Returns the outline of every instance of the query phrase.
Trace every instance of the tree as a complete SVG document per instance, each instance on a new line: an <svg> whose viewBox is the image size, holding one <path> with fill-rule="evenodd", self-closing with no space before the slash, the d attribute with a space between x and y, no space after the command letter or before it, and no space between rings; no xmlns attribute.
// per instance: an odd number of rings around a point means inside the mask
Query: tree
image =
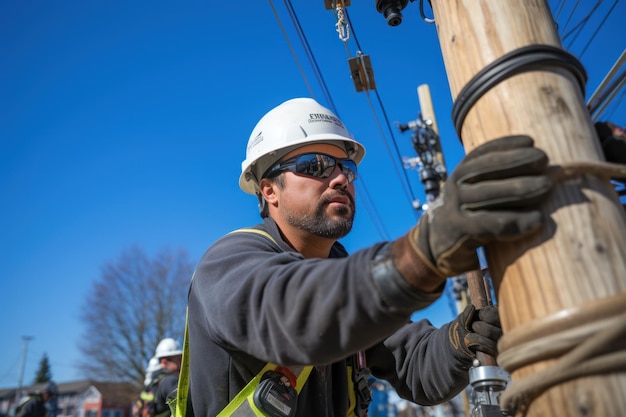
<svg viewBox="0 0 626 417"><path fill-rule="evenodd" d="M45 352L42 358L39 363L39 365L33 384L37 384L44 383L52 381L52 375L50 366L48 358Z"/></svg>
<svg viewBox="0 0 626 417"><path fill-rule="evenodd" d="M187 294L194 266L188 259L188 253L182 249L174 252L169 249L163 249L151 260L141 248L134 247L123 251L117 260L105 263L101 268L101 276L93 285L84 302L81 318L85 329L79 347L85 359L81 367L86 376L93 379L116 382L131 382L141 388L145 375L145 369L159 341L166 337L172 337L182 343L186 316Z"/></svg>

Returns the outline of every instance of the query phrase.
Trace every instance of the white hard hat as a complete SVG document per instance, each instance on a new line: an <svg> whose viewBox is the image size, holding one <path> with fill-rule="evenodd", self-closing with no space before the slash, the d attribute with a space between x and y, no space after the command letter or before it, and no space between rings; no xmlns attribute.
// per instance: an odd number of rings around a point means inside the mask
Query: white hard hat
<svg viewBox="0 0 626 417"><path fill-rule="evenodd" d="M147 374L153 372L157 371L161 368L159 360L156 356L152 357L149 361L149 363L145 370Z"/></svg>
<svg viewBox="0 0 626 417"><path fill-rule="evenodd" d="M165 338L159 342L156 348L154 357L158 360L159 358L174 356L183 354L179 344L176 340L170 338Z"/></svg>
<svg viewBox="0 0 626 417"><path fill-rule="evenodd" d="M153 374L161 369L161 366L158 358L154 357L152 357L149 362L148 366L145 369L146 374L145 372L144 386L148 386L152 380L153 378Z"/></svg>
<svg viewBox="0 0 626 417"><path fill-rule="evenodd" d="M296 98L287 101L274 108L262 117L253 130L248 142L246 153L246 158L242 163L242 170L239 182L240 187L245 193L254 194L258 193L258 181L262 175L285 155L295 149L311 143L326 143L338 146L345 150L349 158L353 159L358 165L365 155L365 148L353 138L339 118L331 111L310 98Z"/></svg>

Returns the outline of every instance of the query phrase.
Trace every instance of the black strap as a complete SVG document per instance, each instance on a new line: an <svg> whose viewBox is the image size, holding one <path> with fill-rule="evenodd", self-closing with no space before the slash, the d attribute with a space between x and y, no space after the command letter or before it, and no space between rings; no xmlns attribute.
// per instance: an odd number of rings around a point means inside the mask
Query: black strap
<svg viewBox="0 0 626 417"><path fill-rule="evenodd" d="M568 70L575 76L584 95L587 76L585 69L577 58L563 49L548 45L537 44L523 47L510 52L497 59L485 67L472 78L463 88L457 97L452 110L452 118L458 135L461 140L461 132L465 118L478 99L500 82L514 75L535 70L543 70L551 68L562 68Z"/></svg>

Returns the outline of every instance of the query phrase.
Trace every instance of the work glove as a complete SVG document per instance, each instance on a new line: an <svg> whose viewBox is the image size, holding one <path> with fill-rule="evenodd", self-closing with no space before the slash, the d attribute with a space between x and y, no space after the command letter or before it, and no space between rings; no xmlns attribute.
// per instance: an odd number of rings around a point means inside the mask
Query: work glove
<svg viewBox="0 0 626 417"><path fill-rule="evenodd" d="M476 352L479 351L496 358L497 356L497 342L502 335L502 331L497 306L490 305L477 310L473 305L468 305L456 319L452 321L449 330L449 338L452 345L455 349L472 359L476 357Z"/></svg>
<svg viewBox="0 0 626 417"><path fill-rule="evenodd" d="M552 184L546 173L548 158L544 152L533 145L533 140L527 136L508 136L485 143L472 150L459 164L446 182L438 199L434 201L408 235L411 246L417 255L438 275L443 278L457 275L479 267L475 248L498 241L512 241L526 236L540 228L544 219L538 207L551 190Z"/></svg>

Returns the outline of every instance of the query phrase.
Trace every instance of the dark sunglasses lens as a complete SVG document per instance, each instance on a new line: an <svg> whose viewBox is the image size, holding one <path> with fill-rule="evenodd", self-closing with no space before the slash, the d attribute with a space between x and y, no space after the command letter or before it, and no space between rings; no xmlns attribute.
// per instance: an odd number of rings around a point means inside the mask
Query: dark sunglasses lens
<svg viewBox="0 0 626 417"><path fill-rule="evenodd" d="M297 173L318 177L328 177L332 171L332 168L328 174L326 174L327 169L334 167L334 161L325 155L317 154L305 154L297 157L295 169ZM328 166L332 163L332 167Z"/></svg>
<svg viewBox="0 0 626 417"><path fill-rule="evenodd" d="M357 168L356 164L353 160L349 159L346 159L341 162L343 174L347 177L349 182L352 182L357 179Z"/></svg>
<svg viewBox="0 0 626 417"><path fill-rule="evenodd" d="M305 154L295 157L295 172L320 178L328 178L333 172L337 163L337 159L331 156L322 154ZM338 161L342 168L342 171L346 176L350 182L354 181L357 177L357 167L355 162L349 159L342 159Z"/></svg>

